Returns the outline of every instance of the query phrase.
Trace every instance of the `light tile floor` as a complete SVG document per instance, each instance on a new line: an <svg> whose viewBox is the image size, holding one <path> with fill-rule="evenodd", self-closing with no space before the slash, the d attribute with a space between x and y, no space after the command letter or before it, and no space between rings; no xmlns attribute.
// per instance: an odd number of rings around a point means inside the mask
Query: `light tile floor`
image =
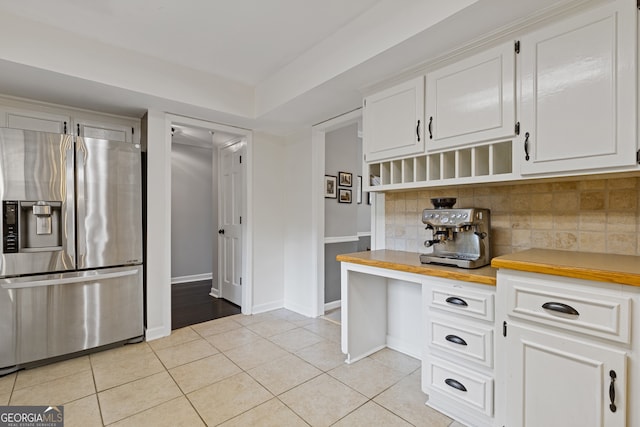
<svg viewBox="0 0 640 427"><path fill-rule="evenodd" d="M420 389L420 361L386 348L352 365L345 364L340 348L340 325L324 319L311 319L283 309L252 316L234 315L174 331L171 336L159 340L121 347L9 375L0 379L0 405L65 405L65 427L120 426L142 427L149 426L359 426L461 426L447 417L424 405L428 397Z"/></svg>

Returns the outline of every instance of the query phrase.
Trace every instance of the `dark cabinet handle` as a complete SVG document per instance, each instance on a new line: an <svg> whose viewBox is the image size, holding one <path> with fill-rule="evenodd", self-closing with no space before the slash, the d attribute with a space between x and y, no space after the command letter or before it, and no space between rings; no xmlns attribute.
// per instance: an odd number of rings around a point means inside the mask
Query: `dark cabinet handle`
<svg viewBox="0 0 640 427"><path fill-rule="evenodd" d="M448 297L445 301L450 304L460 306L468 306L467 302L461 298L457 297Z"/></svg>
<svg viewBox="0 0 640 427"><path fill-rule="evenodd" d="M615 389L614 384L617 376L615 372L616 371L610 370L609 374L611 380L609 388L610 405L609 407L611 411L612 412L616 412L617 408L615 404Z"/></svg>
<svg viewBox="0 0 640 427"><path fill-rule="evenodd" d="M454 335L447 335L445 338L446 340L455 344L466 346L467 344L467 342L462 338L458 336Z"/></svg>
<svg viewBox="0 0 640 427"><path fill-rule="evenodd" d="M418 120L417 123L416 130L417 140L419 143L421 139L420 136L420 120Z"/></svg>
<svg viewBox="0 0 640 427"><path fill-rule="evenodd" d="M530 160L529 151L529 139L530 135L529 132L526 132L525 135L524 147L525 155L525 160L528 161Z"/></svg>
<svg viewBox="0 0 640 427"><path fill-rule="evenodd" d="M558 312L565 314L573 315L578 316L579 312L575 309L569 305L563 303L557 302L548 302L544 304L543 303L542 308L545 309Z"/></svg>
<svg viewBox="0 0 640 427"><path fill-rule="evenodd" d="M225 230L223 229L219 229L218 234L224 235L225 234Z"/></svg>
<svg viewBox="0 0 640 427"><path fill-rule="evenodd" d="M433 119L432 115L429 119L428 129L429 133L429 138L432 139L433 139L432 128L432 123Z"/></svg>
<svg viewBox="0 0 640 427"><path fill-rule="evenodd" d="M456 380L454 379L448 378L444 380L446 384L451 387L464 392L468 392L466 388L463 384Z"/></svg>

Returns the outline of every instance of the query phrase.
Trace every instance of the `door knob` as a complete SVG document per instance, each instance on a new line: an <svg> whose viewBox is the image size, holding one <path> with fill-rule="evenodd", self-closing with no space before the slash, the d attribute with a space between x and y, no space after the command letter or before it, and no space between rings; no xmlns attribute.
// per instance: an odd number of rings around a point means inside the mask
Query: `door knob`
<svg viewBox="0 0 640 427"><path fill-rule="evenodd" d="M226 234L225 233L224 229L219 229L218 233L222 235Z"/></svg>

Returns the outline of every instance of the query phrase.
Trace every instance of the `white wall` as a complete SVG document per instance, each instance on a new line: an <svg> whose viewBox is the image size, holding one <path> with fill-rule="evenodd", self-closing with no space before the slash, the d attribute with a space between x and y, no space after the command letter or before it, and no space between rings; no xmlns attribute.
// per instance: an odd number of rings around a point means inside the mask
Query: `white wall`
<svg viewBox="0 0 640 427"><path fill-rule="evenodd" d="M171 330L171 316L170 285L171 270L170 266L171 252L171 240L170 236L171 222L170 202L171 192L171 142L167 130L170 125L167 121L165 114L159 111L149 110L145 116L146 126L147 168L147 216L146 311L146 339L150 340L169 335Z"/></svg>
<svg viewBox="0 0 640 427"><path fill-rule="evenodd" d="M253 219L253 313L284 307L284 252L285 224L288 220L288 214L285 208L285 196L288 186L285 180L289 175L284 164L285 150L282 138L262 133L254 133L253 140L252 164L253 170L253 210L250 214Z"/></svg>
<svg viewBox="0 0 640 427"><path fill-rule="evenodd" d="M317 266L315 242L312 237L315 232L314 218L313 189L312 163L311 128L307 132L301 133L288 137L285 150L284 165L286 183L283 189L285 196L282 215L286 218L286 224L284 248L284 277L285 307L292 310L308 316L317 316L317 307L316 273Z"/></svg>

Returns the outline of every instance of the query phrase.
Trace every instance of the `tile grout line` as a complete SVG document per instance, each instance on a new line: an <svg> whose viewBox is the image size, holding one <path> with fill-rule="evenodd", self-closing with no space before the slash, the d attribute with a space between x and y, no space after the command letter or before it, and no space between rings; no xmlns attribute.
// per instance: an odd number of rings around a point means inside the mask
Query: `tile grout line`
<svg viewBox="0 0 640 427"><path fill-rule="evenodd" d="M94 382L95 397L98 408L98 410L100 417L100 421L103 427L105 426L105 423L101 405L97 389L97 385L96 381L94 368L93 366L93 362L90 356L88 356L89 358L89 364L91 369L93 382Z"/></svg>

